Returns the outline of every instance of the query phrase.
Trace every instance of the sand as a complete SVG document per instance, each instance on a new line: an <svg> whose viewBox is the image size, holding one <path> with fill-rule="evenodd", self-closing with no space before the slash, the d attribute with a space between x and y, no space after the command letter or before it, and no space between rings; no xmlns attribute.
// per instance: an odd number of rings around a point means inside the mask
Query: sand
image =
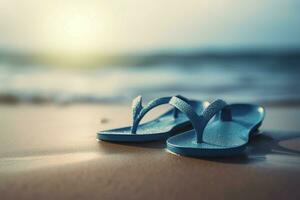
<svg viewBox="0 0 300 200"><path fill-rule="evenodd" d="M0 105L0 199L145 199L300 199L300 126L300 107L267 107L267 116L261 129L262 135L253 138L245 154L236 158L200 159L176 156L165 151L163 142L152 142L144 144L118 144L96 141L95 137L98 130L130 124L130 108L126 105L75 105L67 106L45 105L22 105ZM162 110L158 109L153 113L152 117Z"/></svg>

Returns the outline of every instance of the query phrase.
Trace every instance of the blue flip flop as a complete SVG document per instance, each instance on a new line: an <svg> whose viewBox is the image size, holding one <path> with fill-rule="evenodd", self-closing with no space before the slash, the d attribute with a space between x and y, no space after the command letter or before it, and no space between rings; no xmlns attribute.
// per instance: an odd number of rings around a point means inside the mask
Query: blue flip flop
<svg viewBox="0 0 300 200"><path fill-rule="evenodd" d="M101 131L97 133L97 138L100 140L116 142L141 142L152 141L165 140L169 137L182 132L193 129L189 119L185 115L175 108L170 110L153 120L143 124L140 124L140 122L145 115L151 110L156 107L163 104L168 104L172 97L164 97L156 99L150 102L144 107L142 105L142 98L143 97L139 96L134 99L132 104L133 118L133 122L132 126L109 130ZM189 100L181 96L176 97L184 102L188 102L193 109L195 113L201 114L206 107L208 106L208 102Z"/></svg>
<svg viewBox="0 0 300 200"><path fill-rule="evenodd" d="M172 97L169 103L187 115L195 129L170 137L167 141L167 150L172 153L186 156L199 157L210 157L231 156L240 154L245 150L251 134L257 132L257 130L262 123L265 113L263 107L250 104L232 104L228 105L222 100L217 100L212 103L205 109L201 115L198 115L188 103L176 97Z"/></svg>

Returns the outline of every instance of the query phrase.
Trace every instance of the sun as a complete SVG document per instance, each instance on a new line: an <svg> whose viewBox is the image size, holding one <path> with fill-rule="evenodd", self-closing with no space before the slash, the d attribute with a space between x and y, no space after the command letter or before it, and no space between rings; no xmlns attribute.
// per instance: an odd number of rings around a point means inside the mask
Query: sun
<svg viewBox="0 0 300 200"><path fill-rule="evenodd" d="M56 25L58 26L53 29L54 33L53 37L61 42L58 43L60 44L62 48L65 48L69 50L75 50L92 48L94 43L97 39L97 32L94 21L89 16L83 15L74 15L72 16L66 16L62 17L61 21L57 21Z"/></svg>
<svg viewBox="0 0 300 200"><path fill-rule="evenodd" d="M44 21L43 38L43 43L46 49L49 49L54 51L73 52L83 53L84 52L91 52L97 50L102 42L103 46L105 43L105 39L109 36L106 32L105 25L105 17L101 16L101 12L92 7L93 6L88 7L72 4L72 6L69 5L64 7L64 9L48 11Z"/></svg>

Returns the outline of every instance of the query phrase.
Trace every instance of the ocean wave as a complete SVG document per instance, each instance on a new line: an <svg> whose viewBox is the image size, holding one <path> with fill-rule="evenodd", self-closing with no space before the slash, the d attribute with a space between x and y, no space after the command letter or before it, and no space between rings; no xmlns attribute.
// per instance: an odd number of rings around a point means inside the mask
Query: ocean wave
<svg viewBox="0 0 300 200"><path fill-rule="evenodd" d="M251 59L241 56L237 58L228 56L224 59L205 62L202 60L193 59L193 65L180 57L172 58L173 62L178 61L176 65L171 62L159 62L154 65L145 67L145 65L133 66L124 65L117 67L85 67L79 68L53 67L37 65L32 65L22 66L4 62L0 66L0 103L22 103L24 102L38 104L49 103L64 104L81 103L121 103L128 102L135 96L140 94L144 96L146 100L162 96L180 94L185 95L191 98L204 99L224 98L229 101L258 102L280 103L281 102L298 102L300 98L300 81L299 77L300 71L300 59L296 56L271 56L254 60L260 56L256 56L252 55ZM190 55L189 59L194 58Z"/></svg>

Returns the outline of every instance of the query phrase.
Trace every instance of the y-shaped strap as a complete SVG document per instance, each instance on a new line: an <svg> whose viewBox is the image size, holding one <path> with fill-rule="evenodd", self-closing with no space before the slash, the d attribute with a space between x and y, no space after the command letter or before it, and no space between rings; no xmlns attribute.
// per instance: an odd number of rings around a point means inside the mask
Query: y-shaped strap
<svg viewBox="0 0 300 200"><path fill-rule="evenodd" d="M168 104L170 100L173 97L164 97L152 100L144 107L142 105L142 98L143 97L139 96L134 99L132 104L133 118L133 124L131 128L131 132L132 134L136 134L137 129L140 122L143 117L153 108L163 104ZM178 95L177 98L178 98L185 102L187 99L183 97ZM176 113L179 111L173 111L173 116L176 118L178 114ZM177 110L176 108L175 110Z"/></svg>
<svg viewBox="0 0 300 200"><path fill-rule="evenodd" d="M201 132L202 127L201 124L203 120L203 116L201 114L200 116L195 112L193 107L186 102L176 96L171 98L169 103L176 108L186 115L189 119L192 124L194 129L195 129L196 133Z"/></svg>
<svg viewBox="0 0 300 200"><path fill-rule="evenodd" d="M205 128L210 120L211 119L217 114L220 112L221 112L220 120L226 121L230 121L232 118L231 112L226 102L220 99L213 101L207 108L206 108L202 114L203 118L203 120L201 124L201 128L200 132L197 133L197 142L202 142L203 140L203 133Z"/></svg>
<svg viewBox="0 0 300 200"><path fill-rule="evenodd" d="M203 142L203 133L206 126L210 119L215 115L221 111L221 120L225 120L226 121L231 120L231 113L229 109L227 107L227 103L222 100L217 100L210 104L200 116L198 115L190 105L180 99L176 97L172 97L171 101L170 99L170 104L172 105L187 115L187 116L191 122L195 130L196 134L196 139L197 143L199 143Z"/></svg>

